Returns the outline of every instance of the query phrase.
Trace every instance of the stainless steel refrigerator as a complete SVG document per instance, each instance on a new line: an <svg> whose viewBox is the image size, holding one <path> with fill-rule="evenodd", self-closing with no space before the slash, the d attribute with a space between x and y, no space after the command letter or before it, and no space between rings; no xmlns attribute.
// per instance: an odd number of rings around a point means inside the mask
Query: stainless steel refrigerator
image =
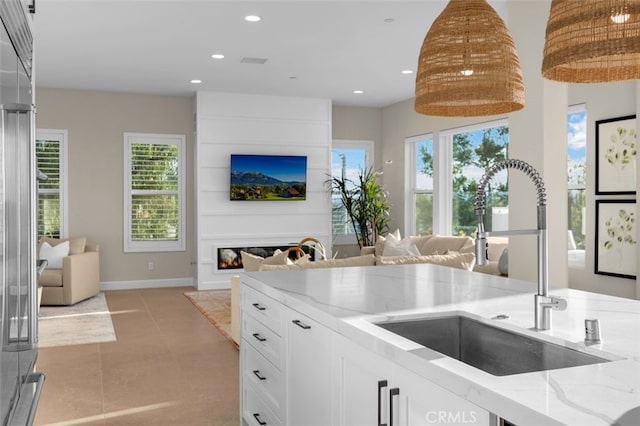
<svg viewBox="0 0 640 426"><path fill-rule="evenodd" d="M33 42L26 11L20 0L0 0L0 119L0 349L0 425L27 425L32 423L44 378L43 374L34 372L37 355L37 315L36 220L36 165L34 135L33 74Z"/></svg>

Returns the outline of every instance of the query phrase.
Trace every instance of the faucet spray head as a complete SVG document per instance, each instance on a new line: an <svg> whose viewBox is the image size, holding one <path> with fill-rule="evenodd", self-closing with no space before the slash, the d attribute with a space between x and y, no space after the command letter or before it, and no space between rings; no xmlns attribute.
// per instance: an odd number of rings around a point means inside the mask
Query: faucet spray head
<svg viewBox="0 0 640 426"><path fill-rule="evenodd" d="M476 236L475 245L476 265L486 265L488 260L488 244L487 239L484 233L478 232Z"/></svg>

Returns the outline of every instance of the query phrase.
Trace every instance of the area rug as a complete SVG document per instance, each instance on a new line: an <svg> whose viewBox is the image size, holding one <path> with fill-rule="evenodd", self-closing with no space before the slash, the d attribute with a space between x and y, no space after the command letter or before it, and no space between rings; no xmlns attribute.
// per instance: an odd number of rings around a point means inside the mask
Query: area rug
<svg viewBox="0 0 640 426"><path fill-rule="evenodd" d="M220 290L209 290L186 292L184 294L205 316L237 349L238 345L231 337L231 291L228 289L222 289Z"/></svg>
<svg viewBox="0 0 640 426"><path fill-rule="evenodd" d="M107 342L115 341L116 337L110 313L106 302L104 292L71 306L40 306L38 325L39 348Z"/></svg>

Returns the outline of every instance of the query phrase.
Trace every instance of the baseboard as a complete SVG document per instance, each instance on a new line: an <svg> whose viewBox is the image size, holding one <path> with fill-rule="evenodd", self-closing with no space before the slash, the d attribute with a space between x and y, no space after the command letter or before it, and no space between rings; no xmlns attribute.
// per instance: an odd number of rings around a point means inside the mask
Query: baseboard
<svg viewBox="0 0 640 426"><path fill-rule="evenodd" d="M119 290L140 289L174 287L194 287L194 280L191 276L187 278L163 279L145 280L123 281L116 281L100 282L100 291Z"/></svg>

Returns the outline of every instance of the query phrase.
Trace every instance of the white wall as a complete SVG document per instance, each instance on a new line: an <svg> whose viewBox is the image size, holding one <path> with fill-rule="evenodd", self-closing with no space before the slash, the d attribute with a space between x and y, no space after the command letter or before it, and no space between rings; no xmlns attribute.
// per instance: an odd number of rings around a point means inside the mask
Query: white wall
<svg viewBox="0 0 640 426"><path fill-rule="evenodd" d="M197 289L226 288L233 270L217 271L217 248L288 244L310 236L320 239L326 247L330 247L331 202L324 184L330 171L331 159L331 100L205 92L198 92L196 98L196 123L197 275ZM229 201L230 154L307 155L307 192L305 201Z"/></svg>
<svg viewBox="0 0 640 426"><path fill-rule="evenodd" d="M595 173L595 162L596 154L595 143L596 121L623 116L636 114L640 105L635 94L640 84L634 81L594 84L569 84L569 104L576 104L585 103L587 114L587 171L586 194L586 224L587 236L585 242L585 268L569 268L569 279L570 287L583 290L631 298L637 297L636 290L636 280L594 274L595 239L595 199L636 198L632 196L607 196L595 195L596 178Z"/></svg>

